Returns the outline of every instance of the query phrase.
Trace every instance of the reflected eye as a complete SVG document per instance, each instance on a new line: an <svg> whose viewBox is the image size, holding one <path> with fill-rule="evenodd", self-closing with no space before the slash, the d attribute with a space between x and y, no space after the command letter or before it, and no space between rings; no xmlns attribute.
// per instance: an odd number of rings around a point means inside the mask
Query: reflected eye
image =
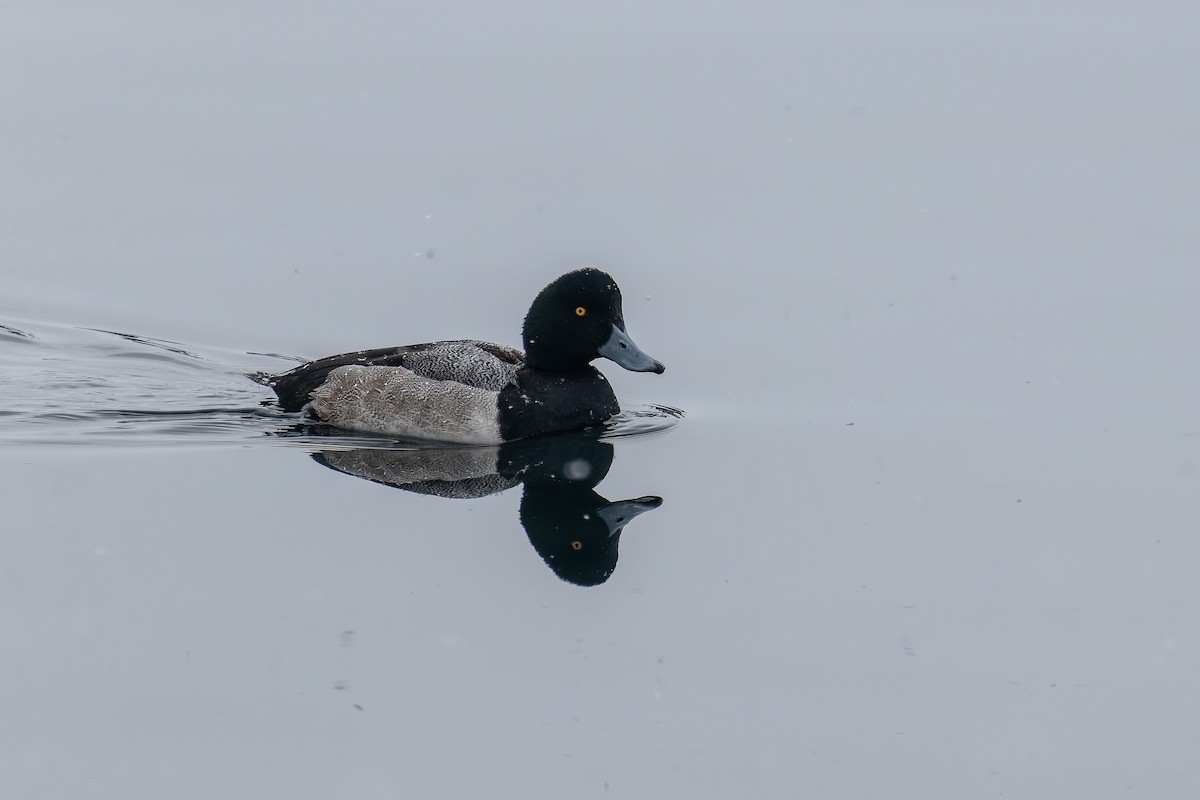
<svg viewBox="0 0 1200 800"><path fill-rule="evenodd" d="M582 550L583 545L582 541L575 540L570 543L571 548L576 551Z"/></svg>
<svg viewBox="0 0 1200 800"><path fill-rule="evenodd" d="M586 315L587 311L585 307L581 306L575 308L575 314L581 317Z"/></svg>

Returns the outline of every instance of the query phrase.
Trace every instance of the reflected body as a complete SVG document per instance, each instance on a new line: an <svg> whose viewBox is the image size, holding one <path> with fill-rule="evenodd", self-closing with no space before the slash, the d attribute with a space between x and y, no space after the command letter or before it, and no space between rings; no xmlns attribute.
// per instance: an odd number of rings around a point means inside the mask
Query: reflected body
<svg viewBox="0 0 1200 800"><path fill-rule="evenodd" d="M524 352L490 342L457 340L353 352L319 359L280 375L255 374L257 380L273 388L284 411L307 410L320 421L340 427L388 435L458 443L495 444L547 433L581 429L602 423L621 410L607 379L589 363L602 356L632 371L663 373L665 366L640 350L625 330L620 289L610 275L591 267L562 275L539 293L526 316L523 331Z"/></svg>
<svg viewBox="0 0 1200 800"><path fill-rule="evenodd" d="M570 433L505 444L497 447L411 450L356 449L320 452L312 455L319 463L343 473L404 490L443 497L465 499L483 497L523 484L524 490L520 507L520 520L532 544L550 568L564 581L583 586L601 585L613 574L617 561L620 536L626 524L638 515L662 505L662 497L648 496L611 502L593 490L607 475L614 458L613 446L591 435Z"/></svg>

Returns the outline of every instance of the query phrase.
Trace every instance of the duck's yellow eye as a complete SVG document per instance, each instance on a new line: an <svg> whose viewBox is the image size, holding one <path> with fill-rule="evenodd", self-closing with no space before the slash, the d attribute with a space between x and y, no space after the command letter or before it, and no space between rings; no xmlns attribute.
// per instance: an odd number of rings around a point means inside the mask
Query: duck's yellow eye
<svg viewBox="0 0 1200 800"><path fill-rule="evenodd" d="M576 551L581 550L583 546L582 542L578 540L575 540L570 543L571 548Z"/></svg>
<svg viewBox="0 0 1200 800"><path fill-rule="evenodd" d="M575 314L581 317L586 315L587 311L585 307L580 306L575 309Z"/></svg>

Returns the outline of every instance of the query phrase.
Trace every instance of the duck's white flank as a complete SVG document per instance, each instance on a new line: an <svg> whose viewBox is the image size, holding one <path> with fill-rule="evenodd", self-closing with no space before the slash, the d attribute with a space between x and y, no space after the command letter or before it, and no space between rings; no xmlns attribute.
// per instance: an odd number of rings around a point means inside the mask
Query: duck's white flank
<svg viewBox="0 0 1200 800"><path fill-rule="evenodd" d="M474 444L495 444L501 442L498 414L498 392L469 386L458 382L437 380L420 376L407 369L396 367L349 365L332 370L324 383L311 394L313 410L320 419L338 426L389 435Z"/></svg>

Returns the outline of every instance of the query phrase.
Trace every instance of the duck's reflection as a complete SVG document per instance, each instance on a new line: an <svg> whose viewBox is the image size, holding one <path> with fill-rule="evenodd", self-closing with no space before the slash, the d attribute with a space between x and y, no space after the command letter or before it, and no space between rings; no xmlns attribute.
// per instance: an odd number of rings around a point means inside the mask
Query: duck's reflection
<svg viewBox="0 0 1200 800"><path fill-rule="evenodd" d="M313 453L314 460L339 472L408 491L449 498L478 498L524 484L519 517L532 545L558 577L575 585L592 586L606 582L616 567L620 534L633 517L662 505L662 497L650 496L611 502L593 490L606 476L614 460L614 446L587 433L549 436L508 443L495 447L409 450L356 449Z"/></svg>

